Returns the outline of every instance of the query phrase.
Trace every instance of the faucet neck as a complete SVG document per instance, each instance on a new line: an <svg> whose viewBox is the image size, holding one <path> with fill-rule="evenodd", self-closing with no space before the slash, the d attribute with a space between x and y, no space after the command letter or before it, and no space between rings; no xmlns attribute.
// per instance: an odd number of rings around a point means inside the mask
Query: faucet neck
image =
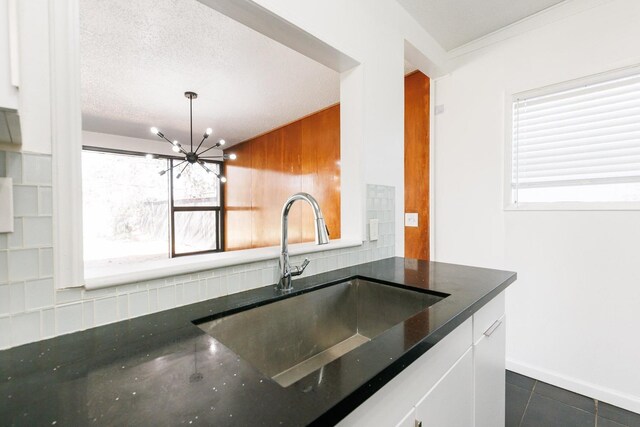
<svg viewBox="0 0 640 427"><path fill-rule="evenodd" d="M328 243L328 234L323 216L318 203L312 196L307 193L296 193L287 199L283 206L281 218L281 253L279 258L280 264L280 279L278 287L281 290L287 291L291 290L291 276L301 274L308 263L307 259L302 269L296 267L294 273L289 263L288 244L288 215L293 204L298 200L303 200L311 205L316 225L315 232L316 244L323 244Z"/></svg>
<svg viewBox="0 0 640 427"><path fill-rule="evenodd" d="M317 200L307 193L297 193L288 198L283 207L281 217L281 254L288 253L288 215L294 203L299 200L305 200L312 208L315 222L321 219L323 222L324 220L323 216ZM317 231L316 229L316 241L318 240Z"/></svg>

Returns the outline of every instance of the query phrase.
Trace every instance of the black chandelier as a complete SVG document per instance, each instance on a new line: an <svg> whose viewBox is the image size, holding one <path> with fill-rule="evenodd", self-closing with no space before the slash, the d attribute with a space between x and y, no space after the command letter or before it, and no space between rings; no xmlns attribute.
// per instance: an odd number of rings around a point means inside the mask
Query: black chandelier
<svg viewBox="0 0 640 427"><path fill-rule="evenodd" d="M180 143L176 140L170 141L157 127L151 127L151 132L172 145L172 150L177 153L181 153L185 156L183 161L172 165L169 169L158 172L161 176L175 168L184 165L181 170L176 176L178 180L184 171L189 165L198 164L208 173L214 173L222 183L226 182L226 178L220 174L216 173L206 166L205 160L236 160L236 154L230 154L202 156L207 152L215 148L219 148L225 144L225 140L221 139L215 144L209 148L203 147L203 151L199 151L204 141L212 134L212 128L207 128L203 135L201 140L194 151L193 134L193 128L192 105L193 99L196 99L198 95L194 92L188 91L184 93L185 97L189 99L190 111L190 148L188 152L184 149Z"/></svg>

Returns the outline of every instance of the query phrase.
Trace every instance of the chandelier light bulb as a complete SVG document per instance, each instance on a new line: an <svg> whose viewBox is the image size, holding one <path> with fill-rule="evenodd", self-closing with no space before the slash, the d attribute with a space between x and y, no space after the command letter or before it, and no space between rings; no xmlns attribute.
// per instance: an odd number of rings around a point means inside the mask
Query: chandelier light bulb
<svg viewBox="0 0 640 427"><path fill-rule="evenodd" d="M234 153L233 153L229 155L229 159L233 160L237 159L237 155Z"/></svg>
<svg viewBox="0 0 640 427"><path fill-rule="evenodd" d="M212 128L207 128L205 132L206 135L208 136L212 134Z"/></svg>
<svg viewBox="0 0 640 427"><path fill-rule="evenodd" d="M180 146L179 142L177 141L179 140L175 140L172 142L174 146Z"/></svg>
<svg viewBox="0 0 640 427"><path fill-rule="evenodd" d="M178 144L179 145L174 145L172 148L173 151L177 153L181 152L180 151L180 147L182 147Z"/></svg>
<svg viewBox="0 0 640 427"><path fill-rule="evenodd" d="M158 128L155 127L151 127L150 129L151 133L155 134L156 136L159 132Z"/></svg>
<svg viewBox="0 0 640 427"><path fill-rule="evenodd" d="M222 176L221 175L220 180L222 183L226 183L227 181L226 177Z"/></svg>
<svg viewBox="0 0 640 427"><path fill-rule="evenodd" d="M226 144L226 141L223 139L220 139L218 143L221 147L222 146Z"/></svg>

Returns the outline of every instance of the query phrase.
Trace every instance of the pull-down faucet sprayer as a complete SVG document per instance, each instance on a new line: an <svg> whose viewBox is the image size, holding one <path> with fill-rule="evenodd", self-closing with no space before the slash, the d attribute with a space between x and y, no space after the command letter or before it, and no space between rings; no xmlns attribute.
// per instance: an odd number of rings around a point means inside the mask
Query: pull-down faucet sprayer
<svg viewBox="0 0 640 427"><path fill-rule="evenodd" d="M281 252L279 262L280 277L277 289L281 291L288 292L292 290L292 286L291 282L292 276L297 276L302 274L310 261L307 257L301 266L291 266L289 262L288 245L288 215L291 208L295 201L299 200L303 200L310 204L313 210L315 225L315 243L321 245L329 243L329 233L319 205L315 198L309 194L301 192L293 195L286 201L282 209L281 224Z"/></svg>

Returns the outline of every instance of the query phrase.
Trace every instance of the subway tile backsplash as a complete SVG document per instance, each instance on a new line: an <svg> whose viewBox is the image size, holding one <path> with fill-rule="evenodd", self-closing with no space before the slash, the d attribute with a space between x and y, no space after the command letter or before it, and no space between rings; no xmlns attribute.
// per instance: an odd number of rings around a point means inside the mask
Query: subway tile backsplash
<svg viewBox="0 0 640 427"><path fill-rule="evenodd" d="M55 290L53 279L51 156L8 152L0 152L0 176L11 176L14 180L15 208L15 233L0 235L0 349L6 348L106 324L275 283L278 275L278 260L254 262L185 275L175 276L91 291L78 288ZM304 276L393 256L395 252L394 223L395 192L393 187L367 185L366 219L379 219L379 240L365 243L360 247L322 251L307 255L311 260ZM300 264L305 256L291 256L291 263Z"/></svg>

